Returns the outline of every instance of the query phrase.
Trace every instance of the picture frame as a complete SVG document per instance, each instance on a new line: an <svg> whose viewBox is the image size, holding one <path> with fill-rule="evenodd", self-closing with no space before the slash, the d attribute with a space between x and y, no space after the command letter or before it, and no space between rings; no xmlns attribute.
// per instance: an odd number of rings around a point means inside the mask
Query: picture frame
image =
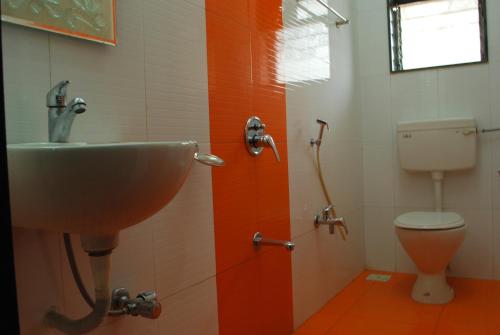
<svg viewBox="0 0 500 335"><path fill-rule="evenodd" d="M117 46L116 19L116 0L1 0L1 19L2 21L51 32L113 46Z"/></svg>

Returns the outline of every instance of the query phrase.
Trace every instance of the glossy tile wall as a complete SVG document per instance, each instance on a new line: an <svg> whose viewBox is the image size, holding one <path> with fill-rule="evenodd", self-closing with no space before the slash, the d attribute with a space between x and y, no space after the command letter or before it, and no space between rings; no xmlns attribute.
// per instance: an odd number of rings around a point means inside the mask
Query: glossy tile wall
<svg viewBox="0 0 500 335"><path fill-rule="evenodd" d="M71 140L89 142L178 140L192 139L199 141L204 151L210 151L210 140L206 48L205 4L203 0L136 1L136 0L117 1L119 46L114 48L2 23L8 143L47 141L47 111L45 105L45 95L51 86L64 78L72 81L68 91L70 97L83 96L88 102L88 112L78 116L74 123ZM165 310L157 321L129 317L109 320L91 334L113 334L118 332L132 334L218 334L212 194L211 169L196 163L185 185L171 204L149 220L121 233L121 243L112 256L111 287L128 287L133 294L145 289L156 289ZM56 334L39 326L47 306L54 305L72 317L79 317L88 311L76 289L65 258L61 235L20 229L14 229L16 272L22 333L28 335ZM79 252L78 257L88 288L91 284L86 256ZM76 250L79 243L75 237Z"/></svg>
<svg viewBox="0 0 500 335"><path fill-rule="evenodd" d="M363 190L361 114L356 99L354 25L348 25L338 29L333 24L317 24L317 19L298 21L303 13L297 9L295 0L284 0L284 43L296 48L289 51L293 61L285 61L284 71L289 78L287 85L287 118L290 190L291 225L292 237L297 246L292 255L294 307L294 323L298 327L364 269L364 238L362 208ZM340 234L330 235L327 227L314 228L313 218L326 204L318 179L313 161L314 153L309 143L310 139L318 136L317 117L330 122L331 132L325 133L321 151L323 169L327 185L338 214L345 217L349 230L347 242L342 240ZM352 17L351 0L335 1L335 8L348 17ZM326 16L321 22L335 22L335 16ZM306 6L315 6L314 1L309 1ZM309 7L322 13L320 7Z"/></svg>
<svg viewBox="0 0 500 335"><path fill-rule="evenodd" d="M282 25L281 0L247 0L231 1L207 0L207 36L209 96L212 150L226 159L226 167L213 171L213 187L219 328L221 335L240 334L285 335L293 332L291 259L290 252L281 247L266 246L256 249L252 242L253 235L258 231L268 238L290 240L290 219L286 130L286 104L284 84L278 82L276 61L278 49L278 40ZM271 149L267 147L259 157L250 156L243 139L244 127L249 117L254 115L259 116L267 126L265 132L274 137L282 161L277 161Z"/></svg>
<svg viewBox="0 0 500 335"><path fill-rule="evenodd" d="M392 222L397 215L410 210L431 210L433 205L433 191L431 178L425 174L417 175L400 171L395 140L395 125L400 121L465 116L475 116L480 128L500 125L500 109L498 89L500 81L500 24L494 17L500 10L500 4L493 0L487 0L489 53L490 59L489 64L462 66L389 75L389 65L386 4L385 0L356 0L356 37L359 59L359 71L357 79L360 84L360 95L363 129L364 203L366 259L368 268L407 272L415 272L415 268L399 243L394 233ZM451 275L479 278L500 278L500 221L499 217L500 183L497 171L500 167L499 134L480 135L478 164L475 170L445 174L444 187L444 207L462 214L469 226L464 243L451 264Z"/></svg>

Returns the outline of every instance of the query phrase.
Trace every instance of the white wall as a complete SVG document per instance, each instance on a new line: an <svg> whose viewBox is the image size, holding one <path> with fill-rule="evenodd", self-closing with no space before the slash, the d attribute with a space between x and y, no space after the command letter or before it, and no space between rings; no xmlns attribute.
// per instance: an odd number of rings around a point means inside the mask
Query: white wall
<svg viewBox="0 0 500 335"><path fill-rule="evenodd" d="M44 96L51 86L64 79L72 80L68 91L70 97L81 96L87 100L88 108L86 114L78 115L73 125L72 140L90 142L179 140L193 139L199 141L203 150L210 151L207 76L205 11L203 0L153 0L147 1L123 0L117 2L118 18L118 47L115 48L2 23L5 81L7 133L9 143L47 141L47 112ZM141 290L156 289L164 309L161 318L155 321L130 317L109 319L92 334L124 333L129 334L218 334L211 184L210 169L197 163L179 194L169 206L147 221L122 232L120 244L112 256L111 287L127 287L134 295ZM43 314L51 304L72 317L82 317L88 310L75 287L63 250L61 235L15 228L14 233L15 263L22 333L26 335L55 334L59 332L40 328ZM79 252L78 261L89 289L91 284L86 256ZM79 241L74 238L75 248L79 250Z"/></svg>
<svg viewBox="0 0 500 335"><path fill-rule="evenodd" d="M294 308L294 322L297 327L319 309L351 280L364 269L364 238L362 214L362 152L360 111L356 104L354 79L355 75L354 58L353 26L349 25L337 30L334 25L330 25L330 79L317 82L310 81L289 83L287 87L287 112L291 221L292 237L297 246L292 256ZM315 122L318 117L327 120L333 128L329 133L325 133L321 151L323 169L327 184L338 214L345 217L349 230L348 240L344 242L338 232L330 236L327 225L316 229L313 223L314 216L326 205L313 162L314 152L309 144L310 138L318 136L319 125ZM296 0L285 0L285 29L294 26L294 21L291 17L294 13ZM335 1L335 6L347 16L351 16L350 0Z"/></svg>
<svg viewBox="0 0 500 335"><path fill-rule="evenodd" d="M395 74L389 74L389 66L386 0L357 0L355 4L357 15L356 28L357 32L356 39L359 52L359 73L357 79L360 84L359 99L361 103L363 131L364 198L364 217L367 267L375 269L406 272L415 272L415 268L395 236L392 221L398 214L413 210L433 210L433 189L431 178L424 174L412 174L402 171L399 166L395 136L395 125L400 121L465 116L475 116L480 128L500 125L500 104L498 87L500 83L500 24L496 17L500 10L500 2L493 0L487 0L490 64L473 65ZM500 179L496 172L500 167L499 135L480 135L478 164L475 170L445 174L444 189L444 206L446 210L455 211L463 215L469 227L464 243L451 264L451 275L480 278L500 278L500 211Z"/></svg>

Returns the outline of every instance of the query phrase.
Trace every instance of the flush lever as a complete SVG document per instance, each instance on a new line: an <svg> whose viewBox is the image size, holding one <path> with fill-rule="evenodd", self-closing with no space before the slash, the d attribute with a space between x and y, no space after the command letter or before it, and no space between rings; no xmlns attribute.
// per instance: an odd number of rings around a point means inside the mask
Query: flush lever
<svg viewBox="0 0 500 335"><path fill-rule="evenodd" d="M276 145L274 140L272 136L264 133L266 125L262 123L261 119L255 116L248 119L245 129L245 133L244 137L247 149L251 155L255 156L259 156L262 152L265 147L270 147L273 151L278 162L280 161L280 156Z"/></svg>

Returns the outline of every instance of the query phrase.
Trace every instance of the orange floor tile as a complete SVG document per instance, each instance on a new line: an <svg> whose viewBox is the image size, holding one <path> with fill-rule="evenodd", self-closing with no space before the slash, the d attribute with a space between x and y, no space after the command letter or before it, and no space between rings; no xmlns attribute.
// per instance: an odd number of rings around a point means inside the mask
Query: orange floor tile
<svg viewBox="0 0 500 335"><path fill-rule="evenodd" d="M455 299L447 305L427 305L414 302L410 296L411 288L415 279L415 275L393 273L389 282L375 282L365 280L366 276L374 271L365 271L354 281L301 326L294 334L299 335L352 335L356 334L371 335L500 335L500 281L457 278L449 278L450 285L455 289Z"/></svg>

